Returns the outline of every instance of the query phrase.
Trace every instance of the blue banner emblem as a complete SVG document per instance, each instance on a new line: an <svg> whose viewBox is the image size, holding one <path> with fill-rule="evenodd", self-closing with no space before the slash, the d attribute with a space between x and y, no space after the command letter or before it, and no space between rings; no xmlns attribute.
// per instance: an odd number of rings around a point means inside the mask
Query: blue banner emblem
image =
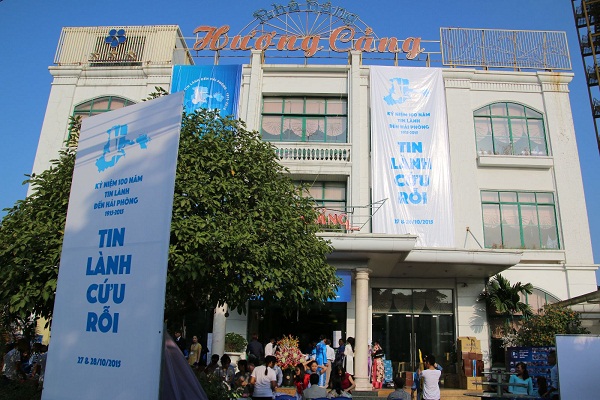
<svg viewBox="0 0 600 400"><path fill-rule="evenodd" d="M328 302L350 302L351 300L352 271L338 270L335 275L342 280L342 286L338 288L336 295L336 299L330 300Z"/></svg>
<svg viewBox="0 0 600 400"><path fill-rule="evenodd" d="M173 71L171 87L171 92L174 93L180 91L185 91L184 106L186 113L191 113L200 108L215 109L219 110L221 116L233 115L237 118L237 112L239 100L242 66L238 65L182 66L184 65L173 66Z"/></svg>

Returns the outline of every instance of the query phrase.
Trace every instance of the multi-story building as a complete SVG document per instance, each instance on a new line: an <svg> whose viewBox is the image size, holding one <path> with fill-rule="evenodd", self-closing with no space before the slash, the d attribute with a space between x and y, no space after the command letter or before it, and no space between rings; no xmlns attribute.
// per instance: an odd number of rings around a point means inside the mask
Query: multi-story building
<svg viewBox="0 0 600 400"><path fill-rule="evenodd" d="M295 180L312 184L311 195L325 211L323 237L331 241L335 250L329 258L347 284L348 296L290 321L280 318L277 310L264 310L258 302L250 302L248 315L225 314L223 309L215 311L212 350L217 353L225 331L236 331L245 335L258 331L264 337L290 332L310 340L320 334L356 337L356 375L359 386L367 386L368 342L380 340L389 360L415 365L419 350L433 353L442 361L451 354L457 336L474 336L481 340L486 363L491 363L490 327L484 303L476 301L489 278L500 272L511 281L531 282L536 290L527 300L536 309L549 301L563 300L596 290L595 270L568 91L572 74L552 65L507 69L459 67L432 68L415 37L399 41L391 59L367 61L368 51L358 45L341 60L331 59L325 64L300 63L280 63L254 40L247 40L249 61L240 68L238 116L277 147L280 158ZM177 26L148 26L142 27L64 28L51 72L53 81L33 171L46 169L68 135L67 119L73 115L90 116L139 102L158 86L170 89L174 65L194 65L191 48L200 46L188 44ZM398 80L395 94L412 92L439 101L436 116L380 110L416 97L393 98L391 85L387 105L378 98L376 75L381 71L410 73L392 66L385 70L374 64L392 65L402 56L423 60L415 74L434 72L440 78L439 84L428 93ZM431 204L437 193L437 207L427 218L407 219L394 214L399 208L419 203L412 186L420 188L420 197L435 184L445 189L429 193ZM436 134L441 144L433 161L427 154L428 144L417 138L421 132ZM377 119L392 130L391 154L380 149L383 133L373 124ZM431 230L417 225L433 224L433 215L442 220ZM471 63L482 66L502 67L506 65ZM389 111L397 121L388 124ZM405 186L414 191L402 195ZM393 137L398 130L407 136ZM375 161L382 159L388 170Z"/></svg>

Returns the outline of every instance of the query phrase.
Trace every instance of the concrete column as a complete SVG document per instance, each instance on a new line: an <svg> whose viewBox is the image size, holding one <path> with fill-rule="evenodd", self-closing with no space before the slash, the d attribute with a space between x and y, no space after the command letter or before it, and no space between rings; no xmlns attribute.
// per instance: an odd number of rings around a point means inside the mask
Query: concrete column
<svg viewBox="0 0 600 400"><path fill-rule="evenodd" d="M369 335L368 314L369 292L369 276L370 270L365 268L356 269L355 283L356 285L356 317L355 354L354 368L355 372L354 378L357 390L370 390L371 386L369 382L368 373L368 345Z"/></svg>
<svg viewBox="0 0 600 400"><path fill-rule="evenodd" d="M210 350L213 355L217 354L221 357L224 353L224 343L225 339L227 318L225 315L227 312L227 305L225 305L215 308L214 313L213 325L212 338L212 346Z"/></svg>
<svg viewBox="0 0 600 400"><path fill-rule="evenodd" d="M249 79L247 85L245 82L243 97L244 100L240 114L240 118L246 122L248 130L260 130L260 122L262 102L262 86L263 64L263 50L251 50L251 69Z"/></svg>

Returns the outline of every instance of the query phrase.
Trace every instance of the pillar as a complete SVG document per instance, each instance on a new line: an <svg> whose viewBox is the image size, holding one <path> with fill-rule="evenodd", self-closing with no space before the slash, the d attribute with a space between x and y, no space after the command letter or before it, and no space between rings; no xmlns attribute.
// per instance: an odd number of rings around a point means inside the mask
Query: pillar
<svg viewBox="0 0 600 400"><path fill-rule="evenodd" d="M355 339L355 360L354 364L355 374L354 378L357 390L370 390L371 386L368 376L368 347L369 333L368 316L369 294L369 276L370 270L366 268L356 269L355 283L356 287L356 316Z"/></svg>
<svg viewBox="0 0 600 400"><path fill-rule="evenodd" d="M227 306L226 304L215 308L214 313L213 323L212 338L211 354L217 354L221 357L224 353L226 328L227 317L225 315L227 312Z"/></svg>

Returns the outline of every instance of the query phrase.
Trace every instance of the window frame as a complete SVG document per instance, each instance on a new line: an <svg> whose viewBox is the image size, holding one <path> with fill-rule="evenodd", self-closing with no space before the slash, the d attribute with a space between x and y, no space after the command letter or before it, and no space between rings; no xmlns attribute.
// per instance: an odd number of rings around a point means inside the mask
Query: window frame
<svg viewBox="0 0 600 400"><path fill-rule="evenodd" d="M322 97L300 96L266 96L262 99L261 122L260 127L263 140L275 143L348 143L348 102L346 97ZM264 117L280 117L280 127L278 136L278 140L264 137L263 121ZM286 134L285 124L286 120L295 120L300 120L302 126L301 131L300 140L286 140L289 134ZM323 124L322 130L323 140L309 140L312 135L308 135L307 128L311 121L316 121L321 120ZM324 101L324 109L322 113L312 112L307 112L307 103L313 101ZM337 119L342 119L343 132L339 135L328 135L329 125L334 126L339 125L332 122ZM273 111L265 111L265 103L277 99L281 101L281 110L277 112ZM330 102L342 102L345 109L345 113L328 112ZM286 104L302 100L302 111L286 111ZM340 135L343 136L343 141L331 140Z"/></svg>
<svg viewBox="0 0 600 400"><path fill-rule="evenodd" d="M520 103L507 101L488 104L473 111L473 117L476 146L478 155L503 155L532 157L549 155L549 149L544 115L539 111ZM484 126L489 131L489 135L478 135L478 121L486 121ZM491 138L491 153L489 149L480 149L481 138ZM499 149L501 138L505 138L509 141L504 147ZM534 130L536 126L541 129L541 135L537 136ZM516 146L523 138L527 139L525 145ZM504 135L499 135L502 126L507 127ZM517 135L517 126L521 127L521 135ZM544 143L536 143L535 138L539 139ZM493 134L496 129L498 134Z"/></svg>
<svg viewBox="0 0 600 400"><path fill-rule="evenodd" d="M345 182L337 181L316 181L309 183L305 181L300 181L300 183L307 184L309 185L309 190L312 190L316 188L320 189L322 196L318 199L313 196L311 192L309 192L313 201L321 208L329 208L332 210L343 212L346 213L347 201L347 185ZM327 189L329 188L343 189L343 199L332 199L326 197ZM342 203L344 204L343 208L333 207L328 207L328 204L340 204Z"/></svg>
<svg viewBox="0 0 600 400"><path fill-rule="evenodd" d="M81 102L74 106L72 115L75 116L81 115L84 118L115 110L121 108L126 107L130 105L136 104L135 102L126 98L120 96L112 95L106 96L101 96L86 100ZM107 101L107 107L103 108L94 108L94 105L102 101L102 102ZM121 107L112 108L114 100L121 100L120 104L124 104ZM89 109L83 109L77 110L84 105L91 102Z"/></svg>
<svg viewBox="0 0 600 400"><path fill-rule="evenodd" d="M100 96L80 102L73 107L72 117L81 116L82 119L97 115L129 106L130 105L136 104L135 102L126 98L120 96L112 95L106 96ZM107 99L107 107L104 108L94 109L94 104L106 101ZM122 105L121 107L112 108L113 104L113 101L118 99ZM88 103L91 103L89 109L82 109L78 110L78 106L79 108ZM68 142L71 138L71 129L69 129L66 141Z"/></svg>
<svg viewBox="0 0 600 400"><path fill-rule="evenodd" d="M480 194L482 209L482 224L484 236L484 248L514 248L530 250L561 250L562 248L556 202L555 194L551 192L502 191L488 190L482 190ZM515 206L517 210L519 233L520 246L516 247L507 244L507 239L505 236L505 232L509 224L505 220L503 216L503 206ZM486 205L492 205L497 206L499 220L500 236L500 243L490 244L486 242L486 219L484 209ZM523 207L530 207L535 205L537 223L538 247L528 247L526 243L524 228L528 227L523 220ZM544 243L543 232L542 230L543 226L540 222L540 207L552 207L552 214L554 221L554 226L556 241L556 247L547 247ZM507 195L514 194L516 201L503 200L501 194ZM497 195L497 200L484 200L484 194L493 194ZM547 196L551 195L552 202L538 200L538 196ZM520 196L530 196L534 195L534 201L520 200Z"/></svg>

